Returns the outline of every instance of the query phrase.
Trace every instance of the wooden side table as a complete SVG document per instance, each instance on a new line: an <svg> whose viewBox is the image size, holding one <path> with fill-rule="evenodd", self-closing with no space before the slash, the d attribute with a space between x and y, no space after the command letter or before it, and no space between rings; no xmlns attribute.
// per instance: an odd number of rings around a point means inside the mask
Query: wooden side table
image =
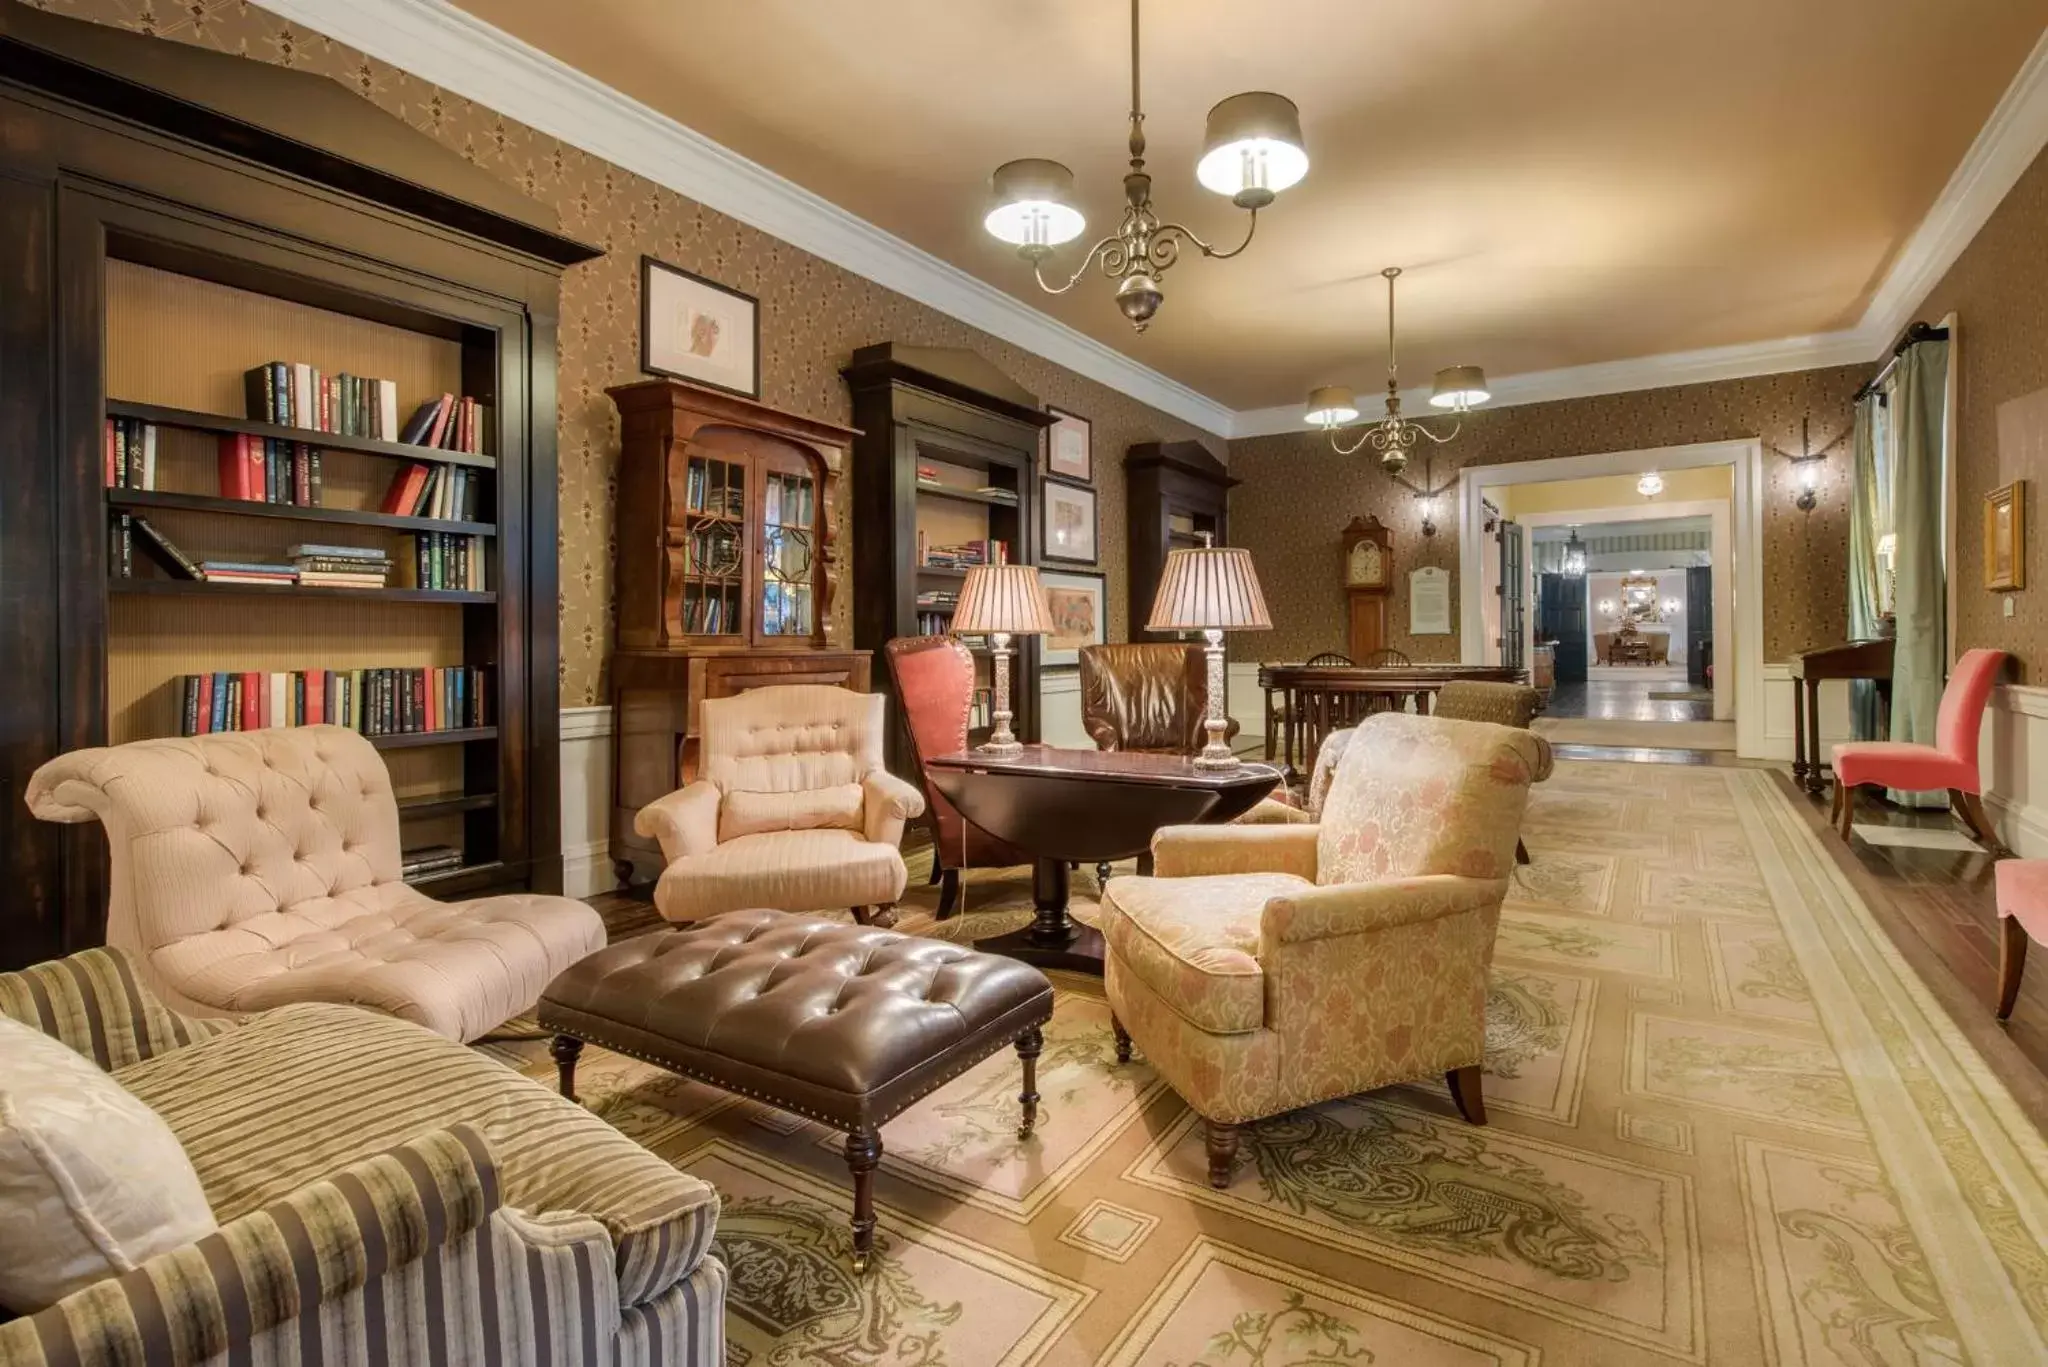
<svg viewBox="0 0 2048 1367"><path fill-rule="evenodd" d="M964 751L926 761L928 779L970 822L1034 855L1033 892L1036 919L1024 930L975 942L977 950L1006 955L1035 966L1101 974L1103 949L1101 934L1069 917L1069 865L1118 861L1147 853L1153 833L1167 825L1227 822L1250 810L1281 782L1280 770L1264 763L1245 763L1232 770L1201 770L1190 757L1027 745L1019 756L1004 758Z"/></svg>

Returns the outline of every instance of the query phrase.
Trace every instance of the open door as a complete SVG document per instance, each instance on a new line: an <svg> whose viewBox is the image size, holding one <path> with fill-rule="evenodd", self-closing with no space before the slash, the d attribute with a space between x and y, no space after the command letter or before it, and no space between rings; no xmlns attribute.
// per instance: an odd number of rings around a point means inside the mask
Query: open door
<svg viewBox="0 0 2048 1367"><path fill-rule="evenodd" d="M1589 640L1586 619L1586 582L1584 576L1545 573L1538 576L1538 631L1542 638L1555 643L1555 677L1558 684L1587 682Z"/></svg>
<svg viewBox="0 0 2048 1367"><path fill-rule="evenodd" d="M1498 527L1500 554L1500 582L1497 588L1500 598L1500 636L1498 641L1501 663L1508 668L1521 669L1527 668L1524 587L1524 569L1527 537L1525 528L1513 521L1502 521Z"/></svg>
<svg viewBox="0 0 2048 1367"><path fill-rule="evenodd" d="M1695 688L1709 688L1708 669L1713 659L1713 600L1711 567L1694 566L1687 569L1687 670L1689 683Z"/></svg>

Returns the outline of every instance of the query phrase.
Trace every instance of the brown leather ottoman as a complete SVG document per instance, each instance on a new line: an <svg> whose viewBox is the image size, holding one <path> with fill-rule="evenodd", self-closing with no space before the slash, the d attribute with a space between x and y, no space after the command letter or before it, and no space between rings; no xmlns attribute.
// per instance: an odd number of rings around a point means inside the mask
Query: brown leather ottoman
<svg viewBox="0 0 2048 1367"><path fill-rule="evenodd" d="M558 1034L553 1046L563 1096L574 1099L574 1068L586 1041L833 1126L847 1133L845 1156L854 1178L854 1267L865 1271L873 1246L872 1174L884 1152L878 1127L933 1090L1013 1042L1023 1065L1021 1139L1030 1137L1036 1118L1035 1068L1054 997L1045 975L1023 963L941 941L824 918L750 909L622 942L588 957L550 982L537 1005L541 1025Z"/></svg>

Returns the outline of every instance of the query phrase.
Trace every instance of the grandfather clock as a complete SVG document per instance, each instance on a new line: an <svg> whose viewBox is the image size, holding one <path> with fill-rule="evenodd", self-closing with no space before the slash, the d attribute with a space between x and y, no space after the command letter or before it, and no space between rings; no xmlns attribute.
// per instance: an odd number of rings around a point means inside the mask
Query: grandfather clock
<svg viewBox="0 0 2048 1367"><path fill-rule="evenodd" d="M1389 634L1388 609L1393 577L1390 530L1370 514L1354 518L1342 534L1344 581L1347 599L1348 655L1360 664L1387 647Z"/></svg>

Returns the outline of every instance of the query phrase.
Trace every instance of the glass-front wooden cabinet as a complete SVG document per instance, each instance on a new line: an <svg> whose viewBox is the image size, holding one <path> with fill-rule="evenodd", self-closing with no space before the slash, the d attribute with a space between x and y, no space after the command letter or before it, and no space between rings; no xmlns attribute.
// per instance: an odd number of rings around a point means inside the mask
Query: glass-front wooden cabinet
<svg viewBox="0 0 2048 1367"><path fill-rule="evenodd" d="M611 659L614 749L612 847L622 881L659 871L658 851L631 830L634 813L693 775L700 702L770 684L825 684L867 689L868 652L847 649L832 616L842 585L842 563L834 535L835 501L847 450L858 433L728 394L672 380L648 380L608 390L622 416L614 572L618 646Z"/></svg>

